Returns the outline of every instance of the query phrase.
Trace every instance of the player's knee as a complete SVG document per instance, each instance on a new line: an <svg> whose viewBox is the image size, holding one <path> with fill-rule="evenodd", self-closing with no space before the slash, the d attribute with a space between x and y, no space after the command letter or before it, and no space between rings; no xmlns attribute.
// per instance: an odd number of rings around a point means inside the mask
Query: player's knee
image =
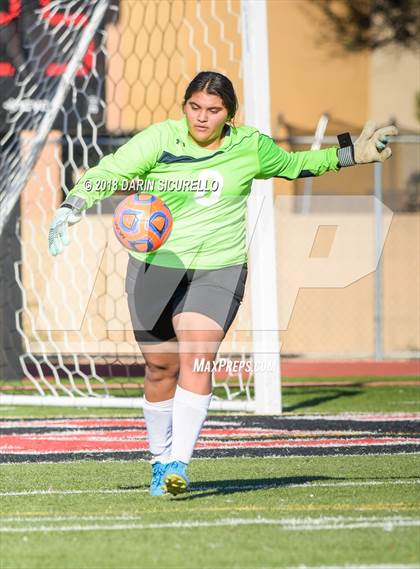
<svg viewBox="0 0 420 569"><path fill-rule="evenodd" d="M180 357L180 366L182 372L206 373L210 372L212 368L213 362L217 354L210 354L207 352L201 351L203 352L198 351L193 354L185 354Z"/></svg>
<svg viewBox="0 0 420 569"><path fill-rule="evenodd" d="M159 363L154 362L146 363L146 380L153 382L157 382L167 380L171 380L176 381L178 376L179 370L178 364L166 363L165 362Z"/></svg>
<svg viewBox="0 0 420 569"><path fill-rule="evenodd" d="M221 341L219 336L210 336L204 339L192 337L179 343L180 347L180 351L179 356L181 361L195 358L196 357L205 357L211 359L216 355L219 349Z"/></svg>

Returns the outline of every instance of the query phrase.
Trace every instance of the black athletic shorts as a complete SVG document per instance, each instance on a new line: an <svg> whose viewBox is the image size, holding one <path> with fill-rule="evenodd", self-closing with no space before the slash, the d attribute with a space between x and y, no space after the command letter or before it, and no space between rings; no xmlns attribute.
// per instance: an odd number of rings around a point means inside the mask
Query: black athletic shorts
<svg viewBox="0 0 420 569"><path fill-rule="evenodd" d="M205 315L216 321L227 332L235 317L243 298L247 274L247 264L242 264L211 270L169 268L141 262L130 255L126 279L126 289L130 314L136 341L143 343L159 343L176 337L171 318L180 312L197 312Z"/></svg>

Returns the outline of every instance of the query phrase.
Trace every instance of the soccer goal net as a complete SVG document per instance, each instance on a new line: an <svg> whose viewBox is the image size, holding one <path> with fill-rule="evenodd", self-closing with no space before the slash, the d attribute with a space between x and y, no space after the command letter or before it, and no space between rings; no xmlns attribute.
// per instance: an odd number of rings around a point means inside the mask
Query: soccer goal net
<svg viewBox="0 0 420 569"><path fill-rule="evenodd" d="M231 0L88 0L9 0L1 3L0 22L1 177L0 182L0 274L2 291L0 311L0 359L1 399L5 403L99 406L139 406L144 363L132 331L124 285L128 255L112 233L112 215L123 195L116 194L87 210L79 224L71 228L71 244L58 258L48 255L47 236L53 213L85 170L152 123L181 116L181 104L186 85L199 70L213 69L231 77L242 103L239 119L269 131L268 71L264 49L265 2ZM220 350L219 365L213 371L214 395L213 408L265 412L280 412L278 341L272 319L277 302L269 304L275 279L269 279L269 291L260 279L275 274L274 255L269 258L269 269L263 265L270 251L258 249L258 229L250 213L253 240L250 258L251 276L242 307ZM265 216L265 241L272 224L270 184L263 182L261 188L267 207L258 214ZM252 332L256 322L268 314L271 335ZM255 114L257 96L262 115Z"/></svg>

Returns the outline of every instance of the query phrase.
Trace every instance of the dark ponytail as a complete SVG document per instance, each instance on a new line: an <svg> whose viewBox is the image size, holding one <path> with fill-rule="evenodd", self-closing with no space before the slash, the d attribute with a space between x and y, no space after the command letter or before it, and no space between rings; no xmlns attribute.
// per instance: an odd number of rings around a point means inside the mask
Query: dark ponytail
<svg viewBox="0 0 420 569"><path fill-rule="evenodd" d="M238 102L233 85L229 78L218 72L204 71L197 74L187 87L184 97L183 107L194 93L203 91L209 94L219 96L222 100L228 112L228 119L232 120L236 113L238 106Z"/></svg>

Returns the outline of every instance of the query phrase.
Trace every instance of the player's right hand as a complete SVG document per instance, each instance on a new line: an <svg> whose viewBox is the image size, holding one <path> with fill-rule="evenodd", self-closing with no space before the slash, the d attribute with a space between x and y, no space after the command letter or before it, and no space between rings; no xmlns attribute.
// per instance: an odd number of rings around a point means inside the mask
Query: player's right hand
<svg viewBox="0 0 420 569"><path fill-rule="evenodd" d="M68 226L76 223L81 220L81 215L75 213L70 207L60 207L55 213L49 230L48 239L48 248L51 255L55 256L62 253L64 246L69 245Z"/></svg>
<svg viewBox="0 0 420 569"><path fill-rule="evenodd" d="M393 125L391 125L378 129L373 121L368 121L365 125L361 134L354 144L354 159L357 164L363 164L375 162L383 162L389 158L392 154L391 148L388 147L389 137L398 135L398 129Z"/></svg>

